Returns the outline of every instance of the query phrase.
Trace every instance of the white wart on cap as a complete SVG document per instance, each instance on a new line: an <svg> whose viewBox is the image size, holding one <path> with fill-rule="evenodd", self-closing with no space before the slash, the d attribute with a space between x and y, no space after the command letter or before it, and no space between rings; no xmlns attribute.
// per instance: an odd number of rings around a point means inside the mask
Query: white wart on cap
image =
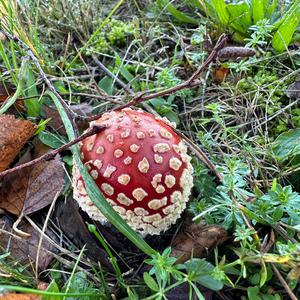
<svg viewBox="0 0 300 300"><path fill-rule="evenodd" d="M144 235L149 234L154 235L166 230L178 219L185 208L190 195L193 184L191 159L187 152L187 148L181 139L174 131L171 126L162 120L154 117L146 112L129 109L114 112L106 113L99 119L92 124L103 125L108 127L99 134L86 138L80 145L81 157L88 171L107 200L131 227ZM88 213L91 218L105 223L107 220L91 201L86 192L83 180L76 166L74 164L73 173L74 197L78 202L81 208Z"/></svg>

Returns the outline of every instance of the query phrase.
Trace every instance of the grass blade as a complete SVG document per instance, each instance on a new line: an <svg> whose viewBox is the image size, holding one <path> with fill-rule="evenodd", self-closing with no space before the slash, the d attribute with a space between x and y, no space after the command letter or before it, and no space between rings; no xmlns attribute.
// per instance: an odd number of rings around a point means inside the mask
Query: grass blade
<svg viewBox="0 0 300 300"><path fill-rule="evenodd" d="M173 5L167 0L157 0L158 5L162 7L167 9L168 12L177 20L184 23L188 23L197 25L199 22L195 19L180 11Z"/></svg>
<svg viewBox="0 0 300 300"><path fill-rule="evenodd" d="M96 206L108 220L111 223L132 242L140 249L149 256L153 255L156 251L149 246L142 238L142 237L133 230L112 207L106 200L98 188L96 184L85 168L80 158L79 150L77 145L73 145L71 149L74 156L74 160L80 172L85 183L86 189L89 196L92 201ZM71 123L64 109L54 94L49 92L48 93L54 102L60 115L63 122L69 139L73 140L75 137L74 131Z"/></svg>

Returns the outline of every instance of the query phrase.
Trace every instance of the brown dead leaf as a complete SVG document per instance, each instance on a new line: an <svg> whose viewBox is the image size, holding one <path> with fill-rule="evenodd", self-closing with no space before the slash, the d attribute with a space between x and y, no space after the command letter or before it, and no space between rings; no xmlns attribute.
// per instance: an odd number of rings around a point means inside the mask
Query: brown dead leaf
<svg viewBox="0 0 300 300"><path fill-rule="evenodd" d="M32 266L34 266L37 258L39 239L40 241L40 233L36 230L26 221L22 221L19 226L19 229L30 234L30 237L26 239L15 235L12 228L13 224L13 220L5 215L0 218L0 248L6 249L7 252L10 252L10 255L20 263L24 265L31 263ZM44 237L42 243L41 248L39 252L39 256L38 263L39 270L45 270L48 266L52 260L53 256L52 255L56 250L54 246ZM54 236L46 230L45 234L49 236L52 240Z"/></svg>
<svg viewBox="0 0 300 300"><path fill-rule="evenodd" d="M222 66L220 67L216 69L215 68L214 76L214 80L216 83L220 83L224 81L229 72L229 69L225 67Z"/></svg>
<svg viewBox="0 0 300 300"><path fill-rule="evenodd" d="M58 192L62 191L64 184L64 169L59 154L53 160L41 162L30 167L25 168L4 177L0 191L0 208L1 208L15 215L20 215L21 213L25 216L35 212L50 204L53 200ZM30 153L28 152L20 159L19 164L29 161L36 157L32 157Z"/></svg>
<svg viewBox="0 0 300 300"><path fill-rule="evenodd" d="M296 81L288 87L288 89L286 93L289 98L294 99L299 99L300 97L300 80L298 80Z"/></svg>
<svg viewBox="0 0 300 300"><path fill-rule="evenodd" d="M229 238L226 231L222 228L216 225L200 226L196 224L192 224L187 226L183 232L179 233L175 239L172 244L172 256L178 257L177 263L182 263L186 261L192 257L200 257L204 255L212 248L225 242Z"/></svg>
<svg viewBox="0 0 300 300"><path fill-rule="evenodd" d="M52 119L47 124L59 133L65 135L66 133L63 123L59 114L56 108L49 106L45 106L44 110L45 116L48 120L48 118ZM71 104L70 109L77 114L83 116L87 116L92 114L93 108L92 106L86 103L82 103L77 105L72 105ZM78 125L79 129L84 129L82 124L79 121L77 125Z"/></svg>
<svg viewBox="0 0 300 300"><path fill-rule="evenodd" d="M2 296L0 296L0 300L39 300L42 298L38 295L32 294L28 294L18 293L20 294L14 293L10 293Z"/></svg>
<svg viewBox="0 0 300 300"><path fill-rule="evenodd" d="M27 120L16 119L14 115L2 115L0 118L0 171L4 171L14 159L19 152L27 141L32 137L34 133L36 128L35 124Z"/></svg>
<svg viewBox="0 0 300 300"><path fill-rule="evenodd" d="M55 212L55 218L57 222L59 227L70 240L80 249L85 245L86 247L86 255L93 260L100 262L103 267L110 271L113 271L111 263L109 262L107 254L95 240L93 236L89 231L85 223L80 214L78 205L72 198L68 198L66 202L61 201L57 206ZM110 246L113 242L113 238L111 239L109 237Z"/></svg>

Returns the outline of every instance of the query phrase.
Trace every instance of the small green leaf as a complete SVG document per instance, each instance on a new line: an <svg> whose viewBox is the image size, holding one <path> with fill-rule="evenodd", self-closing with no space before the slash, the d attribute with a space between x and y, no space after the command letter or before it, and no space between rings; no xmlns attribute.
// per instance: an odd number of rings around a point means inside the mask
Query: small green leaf
<svg viewBox="0 0 300 300"><path fill-rule="evenodd" d="M52 280L48 287L46 291L49 292L57 293L60 292L59 289L58 285L56 284L55 280ZM42 300L58 300L62 298L59 296L47 295L43 295L42 298Z"/></svg>
<svg viewBox="0 0 300 300"><path fill-rule="evenodd" d="M101 89L105 91L108 95L112 95L113 93L114 87L113 83L113 79L107 76L105 76L99 81L98 85Z"/></svg>
<svg viewBox="0 0 300 300"><path fill-rule="evenodd" d="M296 128L298 129L292 129L279 135L273 144L273 151L274 153L277 157L277 159L283 161L287 159L292 156L294 156L300 154L300 128Z"/></svg>
<svg viewBox="0 0 300 300"><path fill-rule="evenodd" d="M259 287L248 287L247 289L247 293L249 300L262 300L261 297L258 296L259 291Z"/></svg>
<svg viewBox="0 0 300 300"><path fill-rule="evenodd" d="M213 290L217 291L222 289L223 285L222 281L218 280L217 280L211 275L214 269L214 266L210 263L208 262L204 259L199 259L195 258L190 260L185 263L185 266L189 275L189 278L210 289Z"/></svg>
<svg viewBox="0 0 300 300"><path fill-rule="evenodd" d="M149 273L145 272L144 271L143 277L144 281L151 290L155 291L159 291L159 287L155 280L153 279Z"/></svg>
<svg viewBox="0 0 300 300"><path fill-rule="evenodd" d="M65 138L57 134L52 133L48 131L42 131L38 136L42 143L54 149L56 149L62 146L67 142Z"/></svg>
<svg viewBox="0 0 300 300"><path fill-rule="evenodd" d="M267 280L268 274L267 270L266 265L263 259L262 258L261 263L262 265L260 275L260 287L261 287L265 284Z"/></svg>

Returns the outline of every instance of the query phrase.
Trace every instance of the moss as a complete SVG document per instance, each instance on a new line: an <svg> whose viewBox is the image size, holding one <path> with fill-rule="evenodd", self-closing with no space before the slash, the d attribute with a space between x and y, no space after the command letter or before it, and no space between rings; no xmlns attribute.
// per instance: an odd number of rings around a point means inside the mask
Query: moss
<svg viewBox="0 0 300 300"><path fill-rule="evenodd" d="M132 24L124 22L120 20L115 19L111 19L110 21L97 36L94 43L88 48L87 53L88 55L92 52L111 53L114 47L118 47L126 45L126 38L134 34L134 28Z"/></svg>

